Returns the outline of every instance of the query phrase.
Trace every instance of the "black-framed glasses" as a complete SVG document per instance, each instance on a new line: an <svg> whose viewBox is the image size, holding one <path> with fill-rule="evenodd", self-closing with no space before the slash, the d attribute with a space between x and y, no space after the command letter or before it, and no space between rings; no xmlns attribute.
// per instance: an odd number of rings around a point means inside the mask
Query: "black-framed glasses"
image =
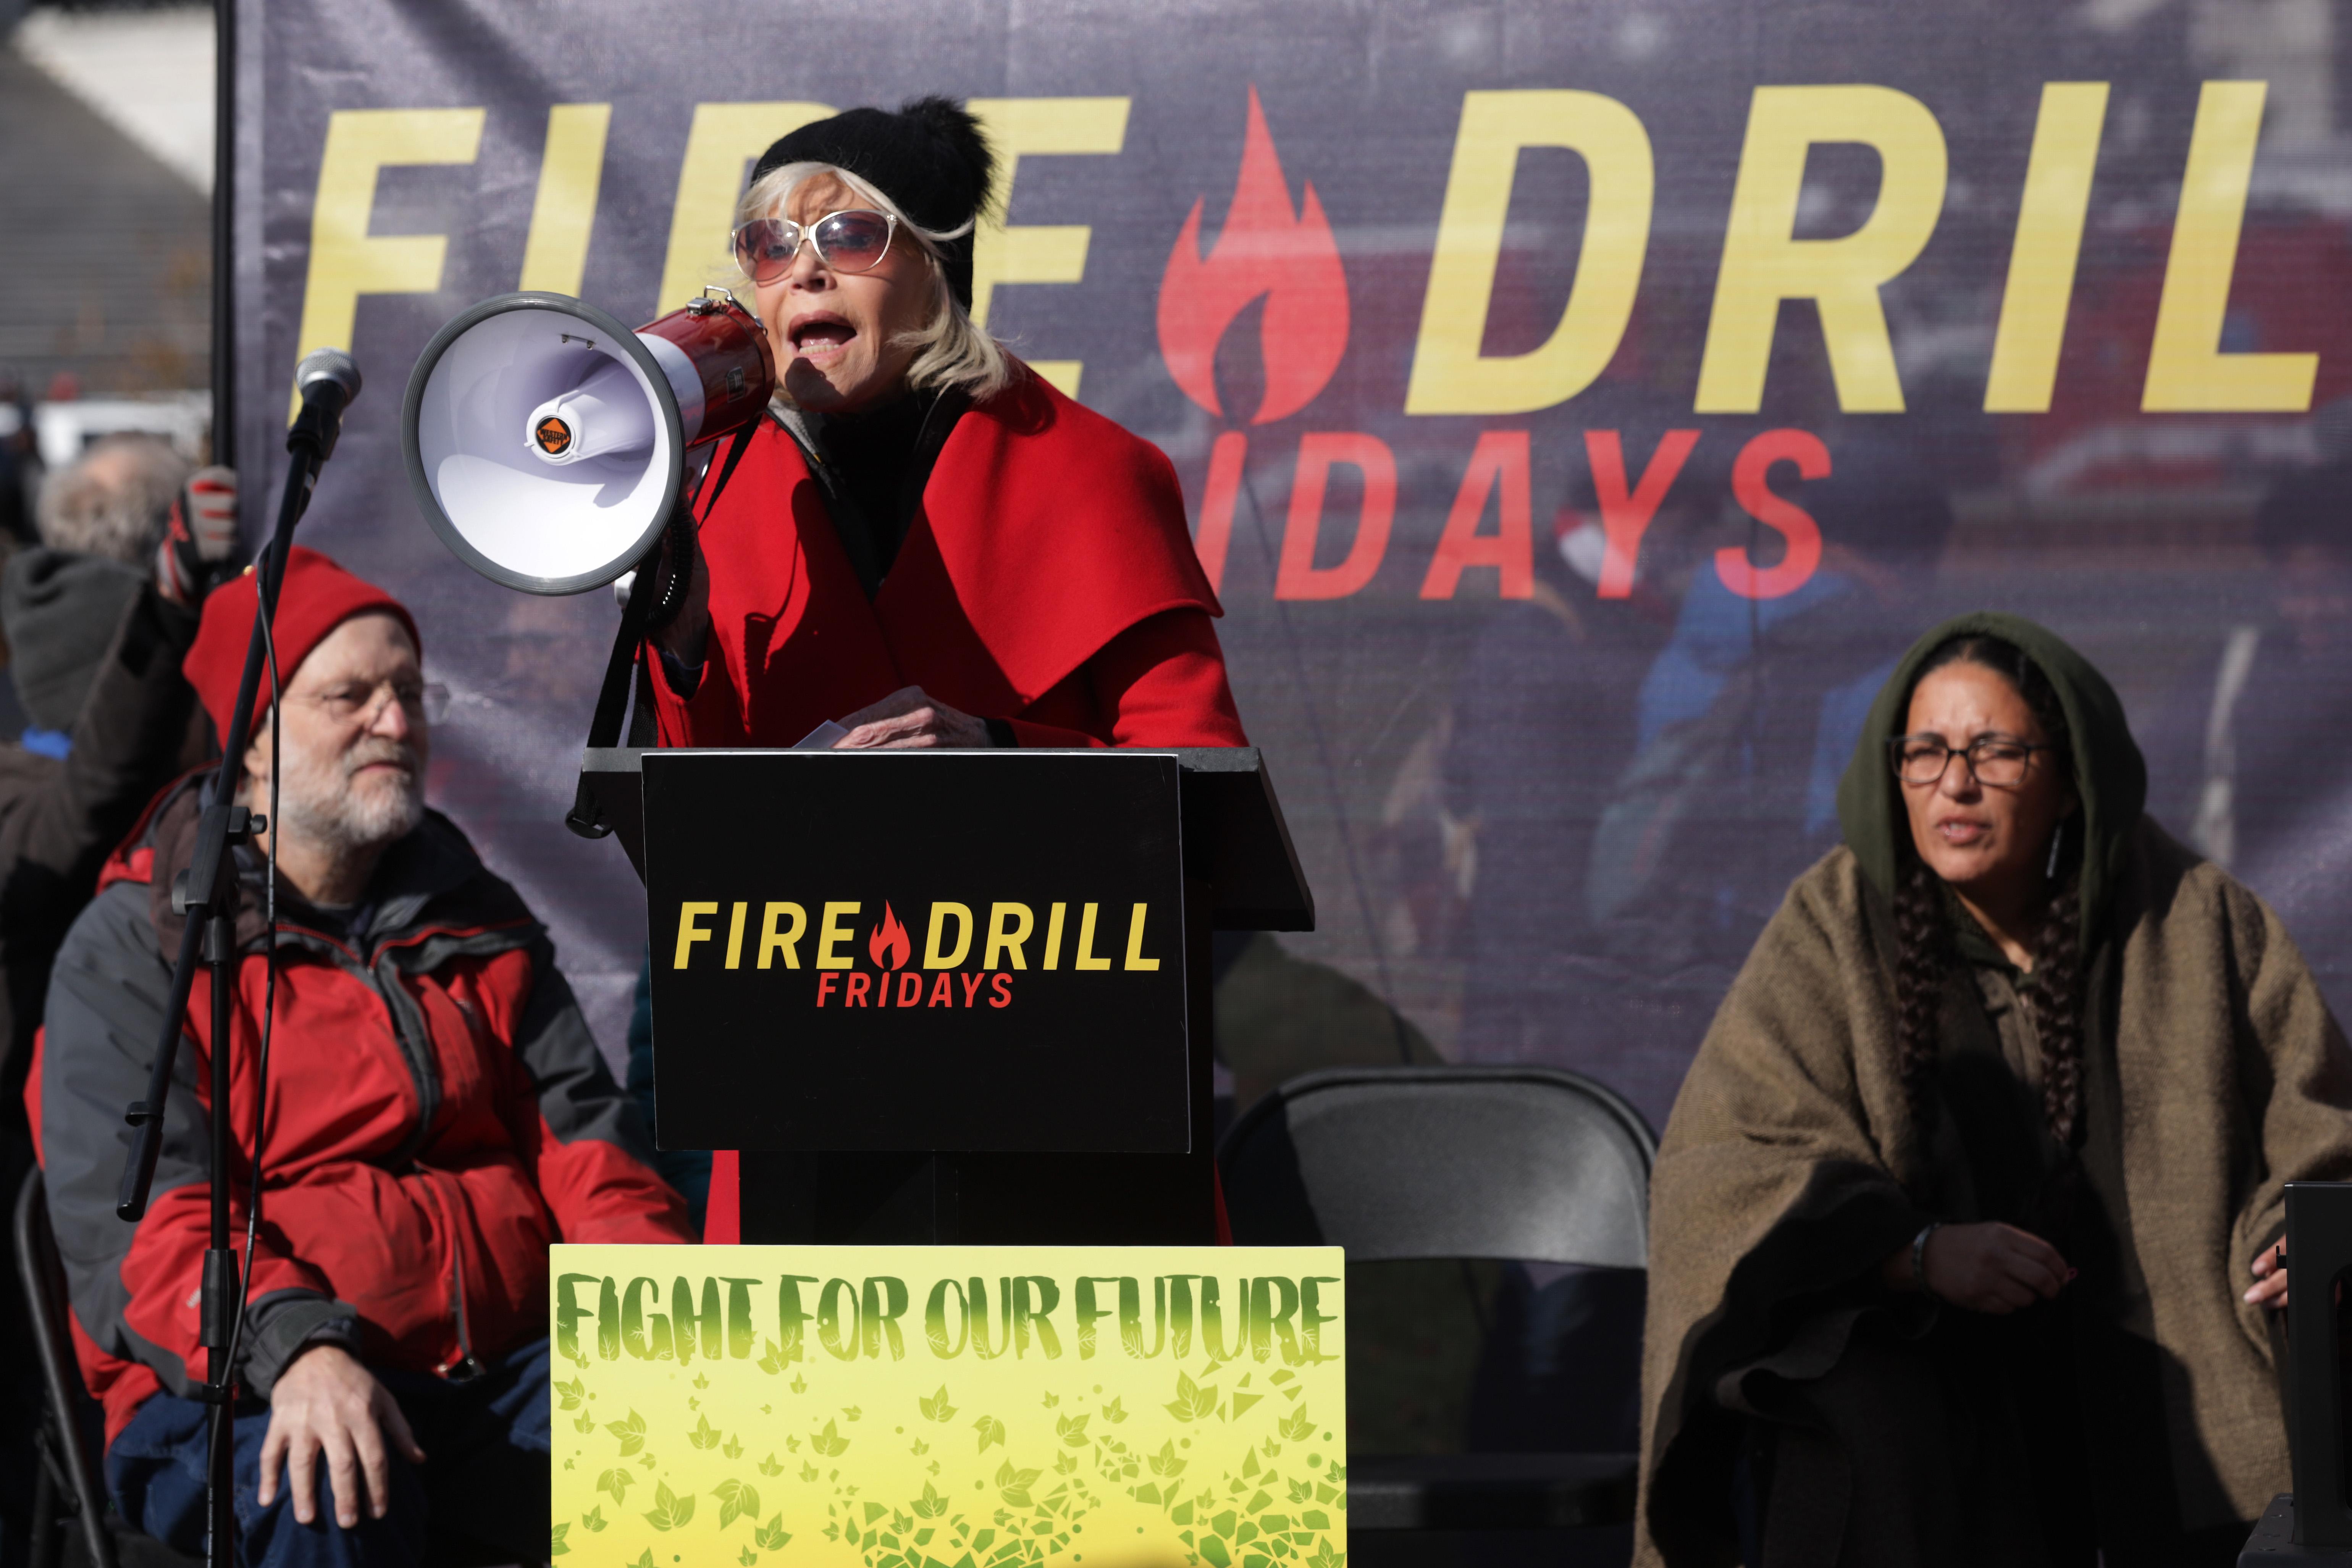
<svg viewBox="0 0 2352 1568"><path fill-rule="evenodd" d="M2012 737L1996 735L1981 736L1964 748L1950 748L1939 736L1899 736L1889 743L1890 761L1895 774L1906 785L1930 785L1940 784L1954 755L1965 756L1971 774L1979 783L1997 787L2011 787L2023 781L2033 752L2054 749L2046 743L2030 743Z"/></svg>
<svg viewBox="0 0 2352 1568"><path fill-rule="evenodd" d="M808 226L785 218L761 218L737 226L733 236L735 256L743 271L758 284L772 283L790 268L804 237L814 245L821 262L844 273L864 273L881 264L894 237L897 219L890 215L868 209L846 209L826 215Z"/></svg>

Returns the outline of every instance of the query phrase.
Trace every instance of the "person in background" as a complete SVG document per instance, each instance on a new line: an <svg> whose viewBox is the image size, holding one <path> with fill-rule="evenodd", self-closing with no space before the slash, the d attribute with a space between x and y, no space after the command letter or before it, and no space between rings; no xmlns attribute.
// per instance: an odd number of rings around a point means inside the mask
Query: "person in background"
<svg viewBox="0 0 2352 1568"><path fill-rule="evenodd" d="M2150 752L2151 811L2182 838L2259 892L2291 923L2334 1010L2352 1009L2352 771L2339 739L2352 721L2352 464L2340 463L2292 475L2273 488L2257 512L2256 533L2267 570L2271 614L2231 626L2162 714Z"/></svg>
<svg viewBox="0 0 2352 1568"><path fill-rule="evenodd" d="M94 893L100 865L160 787L205 754L207 733L179 666L195 636L201 595L236 561L234 478L222 468L194 476L163 444L142 437L105 444L51 479L41 512L43 543L16 551L0 574L0 630L9 649L8 677L26 725L15 742L0 743L0 1188L12 1201L33 1156L21 1099L59 942ZM0 1532L17 1542L28 1525L31 1448L41 1397L35 1369L15 1358L0 1374ZM0 1331L16 1344L27 1342L13 1269L0 1296Z"/></svg>
<svg viewBox="0 0 2352 1568"><path fill-rule="evenodd" d="M238 1331L235 1464L240 1561L248 1565L412 1564L442 1549L489 1552L476 1562L542 1562L548 1543L549 1244L686 1242L684 1205L651 1170L649 1143L588 1032L542 924L421 795L430 738L416 626L406 607L313 551L292 549L274 631L285 692L260 718L240 799L271 816L265 844L237 849L236 1009L247 1020L262 1016L272 941L264 913L270 850L278 870L274 1024L266 1141L237 1167L268 1173L268 1210ZM179 1021L184 1053L147 1216L135 1229L115 1218L123 1105L142 1091L184 921L165 895L190 858L211 780L198 773L168 788L112 859L59 952L30 1097L86 1381L106 1410L108 1485L128 1523L186 1553L202 1549L206 1408L196 1397L205 1363L192 1310L206 1236L208 1118L226 1114L243 1146L257 1124L250 1037L238 1043L235 1102L209 1104L210 1011L200 990ZM212 594L184 669L215 723L226 728L257 609L249 574Z"/></svg>
<svg viewBox="0 0 2352 1568"><path fill-rule="evenodd" d="M1654 1174L1638 1563L1760 1563L1901 1568L1988 1563L2075 1568L2230 1563L2290 1471L2273 1314L2286 1303L2284 1184L2352 1177L2352 1053L2281 919L2256 896L2144 816L2144 764L2112 686L2064 641L2019 616L1977 613L1938 626L1913 646L1874 700L1837 795L1844 842L1796 879L1725 1001L1674 1107ZM1741 1540L1734 1482L1743 1454L1755 1514Z"/></svg>
<svg viewBox="0 0 2352 1568"><path fill-rule="evenodd" d="M1837 780L1874 697L1924 619L1923 607L1954 521L1948 499L1914 449L1888 438L1839 440L1834 473L1807 484L1795 498L1818 524L1822 542L1819 569L1790 594L1755 600L1734 593L1706 552L1677 606L1673 633L1640 680L1631 716L1633 753L1595 817L1580 889L1580 952L1553 1026L1568 1033L1571 1048L1550 1058L1603 1079L1656 1122L1664 1115L1719 998L1795 876L1835 840ZM1742 517L1714 542L1761 550L1753 536L1769 531Z"/></svg>
<svg viewBox="0 0 2352 1568"><path fill-rule="evenodd" d="M33 405L21 378L15 372L0 368L0 405L5 405L11 417L11 427L0 438L0 547L12 549L35 539L34 515L43 468L39 455Z"/></svg>

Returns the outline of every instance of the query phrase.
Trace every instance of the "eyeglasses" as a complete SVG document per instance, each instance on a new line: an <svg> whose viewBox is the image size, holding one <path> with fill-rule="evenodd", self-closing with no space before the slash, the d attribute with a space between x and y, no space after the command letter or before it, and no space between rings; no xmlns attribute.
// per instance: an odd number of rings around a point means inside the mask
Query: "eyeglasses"
<svg viewBox="0 0 2352 1568"><path fill-rule="evenodd" d="M734 251L740 266L757 284L770 284L782 276L795 258L804 237L814 245L820 261L839 272L867 273L882 262L895 236L896 217L868 209L847 209L824 216L811 226L782 218L761 218L738 226L733 233Z"/></svg>
<svg viewBox="0 0 2352 1568"><path fill-rule="evenodd" d="M2029 743L2006 736L1985 736L1960 749L1951 748L1936 736L1904 736L1890 742L1890 759L1896 776L1906 785L1933 785L1941 782L1954 755L1965 756L1970 773L1979 783L1997 787L2011 787L2023 781L2032 752L2053 749L2051 745Z"/></svg>
<svg viewBox="0 0 2352 1568"><path fill-rule="evenodd" d="M450 691L439 683L404 683L387 680L370 685L353 682L312 696L310 700L338 723L353 723L365 728L379 719L388 700L397 700L413 721L419 719L428 724L438 724L446 716L450 704Z"/></svg>

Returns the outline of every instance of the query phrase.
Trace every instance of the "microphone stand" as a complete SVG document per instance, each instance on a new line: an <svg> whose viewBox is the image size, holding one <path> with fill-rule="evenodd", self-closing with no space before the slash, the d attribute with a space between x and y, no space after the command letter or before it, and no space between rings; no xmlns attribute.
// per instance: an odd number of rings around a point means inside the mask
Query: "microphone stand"
<svg viewBox="0 0 2352 1568"><path fill-rule="evenodd" d="M186 1010L199 958L209 973L211 1012L209 1237L202 1269L200 1342L207 1351L206 1381L195 1396L208 1406L206 1563L213 1568L233 1568L235 1535L232 1343L243 1307L237 1260L232 1243L230 1162L236 1146L230 1124L233 1005L238 878L232 853L268 826L265 818L233 802L239 785L266 651L265 626L271 625L293 533L308 504L320 469L334 448L342 410L359 389L359 373L347 355L323 349L307 356L298 373L304 405L287 438L290 463L273 533L257 567L257 614L233 712L212 784L212 801L200 816L193 862L174 884L172 903L185 921L145 1098L128 1106L124 1119L136 1131L118 1190L117 1217L135 1225L146 1214ZM260 1163L259 1128L253 1160Z"/></svg>

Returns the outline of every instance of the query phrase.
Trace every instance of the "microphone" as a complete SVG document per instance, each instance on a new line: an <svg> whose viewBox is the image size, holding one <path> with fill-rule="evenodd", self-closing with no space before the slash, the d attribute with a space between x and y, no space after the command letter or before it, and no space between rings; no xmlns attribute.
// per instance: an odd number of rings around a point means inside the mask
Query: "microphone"
<svg viewBox="0 0 2352 1568"><path fill-rule="evenodd" d="M289 437L289 450L299 443L313 447L321 462L331 456L339 436L342 413L362 391L362 378L354 358L342 350L324 347L314 350L298 364L296 382L302 408Z"/></svg>

